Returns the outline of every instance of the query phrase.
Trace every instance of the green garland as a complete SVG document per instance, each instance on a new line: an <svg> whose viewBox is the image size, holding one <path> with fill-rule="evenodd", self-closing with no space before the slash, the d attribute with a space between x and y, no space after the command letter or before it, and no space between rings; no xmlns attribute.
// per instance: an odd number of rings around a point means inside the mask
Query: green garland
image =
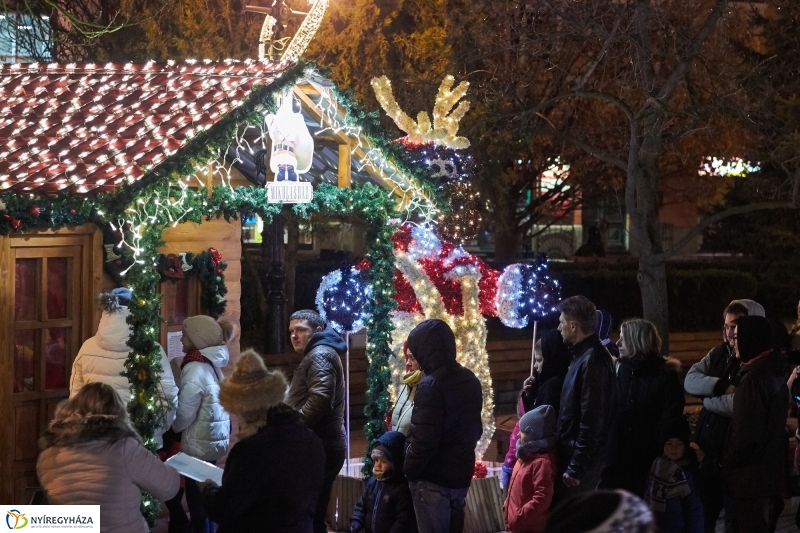
<svg viewBox="0 0 800 533"><path fill-rule="evenodd" d="M200 282L202 288L201 299L201 305L208 315L216 319L225 313L227 288L225 284L224 272L227 268L227 263L221 260L221 255L215 248L211 248L207 251L203 251L196 256L190 252L185 253L164 255L159 256L158 268L162 282L169 281L174 282L185 277L196 277Z"/></svg>
<svg viewBox="0 0 800 533"><path fill-rule="evenodd" d="M275 95L294 85L313 66L301 62L277 74L273 83L254 88L243 103L210 128L190 140L186 146L149 171L137 182L120 186L113 192L87 197L75 197L63 192L51 196L7 193L0 196L0 235L32 229L54 229L93 223L101 227L117 227L125 221L125 241L120 252L128 269L124 278L137 297L131 302L128 322L134 331L127 342L132 351L125 363L125 375L131 384L132 399L127 406L131 420L151 452L156 449L155 432L164 416L158 394L159 376L163 372L157 343L161 322L161 295L157 294L159 253L164 229L177 222L197 222L222 217L229 221L241 214L257 214L268 224L281 209L281 205L268 203L263 188L216 186L209 197L205 188L191 190L180 184L180 178L191 175L227 148L241 124L259 124L266 110L276 110ZM327 216L355 216L367 221L369 246L367 257L371 263L369 276L374 298L370 303L369 340L366 353L369 360L365 434L368 442L385 432L384 416L389 406L388 386L390 378L388 361L393 327L389 313L397 306L390 296L395 271L389 219L399 216L395 199L384 190L368 184L360 188L340 189L328 183L318 187L311 204L297 204L293 209L298 216L308 218L312 212ZM435 184L430 183L426 169L415 167L403 145L393 142L378 128L376 116L360 111L352 99L342 93L336 93L339 103L348 111L347 122L366 121L365 136L388 156L401 171L415 178L434 202L439 199ZM141 509L152 525L158 512L158 501L145 493Z"/></svg>

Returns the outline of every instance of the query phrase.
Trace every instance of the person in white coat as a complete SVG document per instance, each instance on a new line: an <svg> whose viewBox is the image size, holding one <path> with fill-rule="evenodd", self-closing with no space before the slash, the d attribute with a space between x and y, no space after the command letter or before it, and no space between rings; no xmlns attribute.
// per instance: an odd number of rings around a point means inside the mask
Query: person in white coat
<svg viewBox="0 0 800 533"><path fill-rule="evenodd" d="M70 382L70 398L74 397L84 385L96 382L104 383L112 387L127 406L132 396L129 380L121 374L125 369L124 364L131 350L127 343L132 330L126 319L130 316L129 305L133 295L131 289L122 287L115 289L109 293L98 294L97 302L103 312L96 334L85 341L81 347L73 363ZM170 427L176 416L178 389L174 379L172 370L164 350L159 345L162 369L159 396L166 406L165 422L162 427L156 430L155 439L159 448L163 445L162 435Z"/></svg>
<svg viewBox="0 0 800 533"><path fill-rule="evenodd" d="M148 533L148 526L140 510L142 489L161 501L174 497L179 489L180 479L178 473L164 464L142 444L140 437L130 424L125 405L111 386L97 381L86 385L72 398L59 404L55 416L39 441L42 451L37 461L37 474L51 505L100 505L100 532L105 533Z"/></svg>
<svg viewBox="0 0 800 533"><path fill-rule="evenodd" d="M230 417L219 401L219 383L223 376L221 369L228 365L229 355L226 344L232 334L232 326L226 322L218 322L209 316L199 315L186 319L183 323L182 345L185 355L181 367L179 402L178 412L172 428L176 432L183 432L181 440L181 451L196 458L213 463L226 453L230 434ZM185 494L191 517L192 531L196 533L213 533L215 525L207 519L203 508L201 491L196 481L185 478Z"/></svg>

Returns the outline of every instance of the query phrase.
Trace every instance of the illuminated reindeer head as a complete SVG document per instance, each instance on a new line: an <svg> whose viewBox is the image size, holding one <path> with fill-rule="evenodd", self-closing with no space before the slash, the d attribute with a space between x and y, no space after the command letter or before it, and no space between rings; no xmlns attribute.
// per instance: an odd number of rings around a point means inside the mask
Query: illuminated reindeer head
<svg viewBox="0 0 800 533"><path fill-rule="evenodd" d="M464 100L459 103L460 99L465 96L469 85L467 81L462 81L453 89L454 77L448 74L440 85L433 110L433 124L427 111L419 111L416 121L403 111L394 98L390 80L385 76L373 78L371 82L377 98L380 104L401 130L407 133L408 140L413 143L422 144L431 142L454 149L467 149L470 144L467 138L457 136L460 121L469 109L471 102Z"/></svg>

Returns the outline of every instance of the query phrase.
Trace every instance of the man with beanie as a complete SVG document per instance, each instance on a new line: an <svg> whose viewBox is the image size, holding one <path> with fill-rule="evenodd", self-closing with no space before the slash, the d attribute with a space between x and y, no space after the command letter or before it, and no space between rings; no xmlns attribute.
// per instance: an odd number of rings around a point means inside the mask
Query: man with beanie
<svg viewBox="0 0 800 533"><path fill-rule="evenodd" d="M210 518L219 525L218 533L231 533L265 531L285 533L312 533L317 498L322 485L325 457L320 439L300 421L299 414L284 403L287 386L286 378L281 371L268 371L260 355L248 349L239 358L231 376L220 383L219 399L223 407L238 418L240 425L237 442L230 451L225 464L222 486L211 484L203 490L203 504Z"/></svg>
<svg viewBox="0 0 800 533"><path fill-rule="evenodd" d="M483 403L481 384L474 374L456 361L456 347L455 336L447 323L438 319L428 319L417 325L408 336L408 352L417 360L424 375L417 388L406 452L404 471L410 483L417 519L418 528L421 533L457 533L463 531L465 499L474 473L476 444L482 433L481 411Z"/></svg>
<svg viewBox="0 0 800 533"><path fill-rule="evenodd" d="M295 351L304 355L294 373L285 403L300 413L301 420L322 440L326 458L323 482L314 518L314 533L326 533L325 517L334 481L344 463L346 446L344 422L345 400L344 374L340 356L346 353L347 346L341 338L315 311L302 310L291 314L289 329L291 342Z"/></svg>
<svg viewBox="0 0 800 533"><path fill-rule="evenodd" d="M744 316L737 320L733 345L742 363L738 376L739 383L733 401L733 413L723 459L723 474L731 520L726 519L726 532L765 533L770 530L776 501L783 488L784 466L788 443L785 431L789 394L783 373L784 365L781 356L772 349L772 326L766 318L759 316Z"/></svg>
<svg viewBox="0 0 800 533"><path fill-rule="evenodd" d="M704 533L704 517L702 505L696 490L695 481L698 467L696 454L690 446L690 430L688 422L683 415L672 420L664 427L661 437L663 444L663 455L654 460L647 481L645 493L645 502L650 506L661 533Z"/></svg>
<svg viewBox="0 0 800 533"><path fill-rule="evenodd" d="M555 453L557 417L555 409L548 404L536 408L522 416L519 422L520 432L516 447L517 460L511 475L508 491L508 496L503 505L505 523L508 533L544 533L548 514L552 500L557 469Z"/></svg>
<svg viewBox="0 0 800 533"><path fill-rule="evenodd" d="M374 441L370 454L373 461L373 475L366 484L351 518L350 533L416 533L417 527L412 498L408 484L403 473L403 460L405 437L401 432L389 431Z"/></svg>
<svg viewBox="0 0 800 533"><path fill-rule="evenodd" d="M555 501L561 501L573 494L596 489L604 466L611 426L610 414L613 402L615 371L612 358L595 332L597 318L595 305L585 297L580 295L568 298L560 303L559 329L565 344L570 346L572 361L564 381L561 397L558 431L559 478L556 482Z"/></svg>
<svg viewBox="0 0 800 533"><path fill-rule="evenodd" d="M696 422L694 439L704 454L697 477L698 492L704 507L705 533L713 533L716 529L716 522L724 506L722 471L722 458L733 408L733 384L741 363L733 349L736 321L741 317L751 315L764 316L763 307L751 300L734 300L723 311L723 342L718 346L710 350L702 360L691 367L685 379L684 388L688 393L703 399L703 406Z"/></svg>

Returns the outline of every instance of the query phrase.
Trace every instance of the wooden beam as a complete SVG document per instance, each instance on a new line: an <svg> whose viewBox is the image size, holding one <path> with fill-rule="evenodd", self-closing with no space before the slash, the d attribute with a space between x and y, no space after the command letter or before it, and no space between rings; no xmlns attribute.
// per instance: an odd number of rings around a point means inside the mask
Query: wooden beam
<svg viewBox="0 0 800 533"><path fill-rule="evenodd" d="M348 144L340 144L338 147L338 188L342 189L351 187L351 164L352 164L350 148Z"/></svg>
<svg viewBox="0 0 800 533"><path fill-rule="evenodd" d="M0 318L0 377L0 438L0 473L0 501L8 503L14 503L14 493L12 469L14 455L13 451L14 431L13 376L14 338L13 324L14 316L14 279L15 265L12 251L10 247L10 236L0 236Z"/></svg>

